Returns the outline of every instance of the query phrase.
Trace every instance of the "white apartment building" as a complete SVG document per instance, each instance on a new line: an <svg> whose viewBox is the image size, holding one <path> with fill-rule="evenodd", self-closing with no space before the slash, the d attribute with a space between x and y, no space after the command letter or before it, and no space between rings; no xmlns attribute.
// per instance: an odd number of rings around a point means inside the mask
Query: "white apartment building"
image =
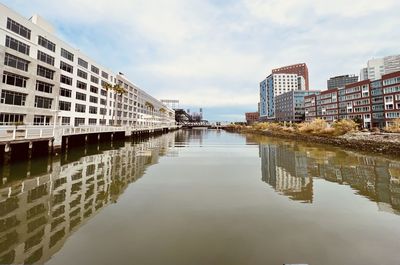
<svg viewBox="0 0 400 265"><path fill-rule="evenodd" d="M275 97L290 91L297 90L305 90L305 78L296 74L280 73L275 74L271 74L264 80L260 84L260 104L261 108L260 113L260 120L275 120Z"/></svg>
<svg viewBox="0 0 400 265"><path fill-rule="evenodd" d="M396 71L400 71L400 55L392 55L390 56L386 56L386 57L368 60L367 65L367 67L361 69L360 72L360 81L366 80L369 79L372 81L376 80L381 79L382 75L391 73Z"/></svg>
<svg viewBox="0 0 400 265"><path fill-rule="evenodd" d="M137 119L141 110L138 106L141 96L144 92L136 86L128 85L124 87L127 93L123 95L118 95L112 90L108 91L104 89L105 82L113 85L117 82L117 75L107 68L100 65L77 49L72 47L57 37L52 26L39 16L35 15L28 20L0 3L0 61L0 70L3 76L0 86L1 94L0 101L0 125L20 123L38 125L47 125L51 124L76 126L83 125L134 125L141 124L149 126L154 125L156 120L165 119L165 113L170 114L174 110L163 108L167 110L161 114L157 111L151 114L158 118L146 119L146 124ZM162 104L153 98L151 105L157 105ZM169 119L171 124L175 120ZM168 117L174 118L174 114Z"/></svg>
<svg viewBox="0 0 400 265"><path fill-rule="evenodd" d="M175 114L173 110L138 87L130 81L120 72L116 77L117 83L124 87L127 93L122 95L116 95L117 113L116 117L120 117L120 122L117 124L132 126L170 126L175 124Z"/></svg>

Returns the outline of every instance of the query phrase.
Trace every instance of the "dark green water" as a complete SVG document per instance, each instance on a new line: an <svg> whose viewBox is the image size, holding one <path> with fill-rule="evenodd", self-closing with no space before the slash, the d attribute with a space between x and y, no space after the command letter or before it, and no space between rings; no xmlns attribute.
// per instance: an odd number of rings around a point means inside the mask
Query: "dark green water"
<svg viewBox="0 0 400 265"><path fill-rule="evenodd" d="M0 264L136 264L140 265L155 264L187 265L196 264L276 264L291 263L335 265L340 264L400 264L400 160L346 151L327 146L316 146L258 136L246 136L211 130L191 130L176 132L136 143L120 142L71 150L65 155L2 166L0 172L2 179L0 190Z"/></svg>

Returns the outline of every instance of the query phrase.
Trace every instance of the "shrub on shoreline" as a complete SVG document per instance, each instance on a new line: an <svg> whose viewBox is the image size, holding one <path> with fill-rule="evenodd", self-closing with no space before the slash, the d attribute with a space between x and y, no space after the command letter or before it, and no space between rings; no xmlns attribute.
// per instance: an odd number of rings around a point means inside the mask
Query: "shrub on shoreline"
<svg viewBox="0 0 400 265"><path fill-rule="evenodd" d="M343 120L335 121L332 125L333 129L334 128L336 136L337 135L343 135L347 133L357 131L358 125L354 120L350 120L344 119Z"/></svg>
<svg viewBox="0 0 400 265"><path fill-rule="evenodd" d="M385 131L392 133L400 133L400 118L398 118L392 121L394 122L389 126L388 125L385 129Z"/></svg>
<svg viewBox="0 0 400 265"><path fill-rule="evenodd" d="M328 135L333 134L333 128L330 128L325 120L321 119L316 119L310 122L306 122L299 124L298 132L305 134L322 135Z"/></svg>
<svg viewBox="0 0 400 265"><path fill-rule="evenodd" d="M265 131L269 131L306 134L324 136L336 136L343 135L349 132L357 131L357 123L351 120L343 120L337 121L330 125L323 119L316 119L310 122L305 122L297 124L286 124L271 122L265 122L254 124L251 128L255 130Z"/></svg>

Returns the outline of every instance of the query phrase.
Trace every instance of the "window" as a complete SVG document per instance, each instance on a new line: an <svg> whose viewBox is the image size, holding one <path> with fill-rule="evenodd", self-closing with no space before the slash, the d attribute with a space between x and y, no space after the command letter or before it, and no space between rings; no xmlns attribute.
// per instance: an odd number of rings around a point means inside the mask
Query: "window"
<svg viewBox="0 0 400 265"><path fill-rule="evenodd" d="M84 125L85 123L85 118L75 118L75 126Z"/></svg>
<svg viewBox="0 0 400 265"><path fill-rule="evenodd" d="M98 98L93 96L90 96L89 101L93 103L98 103Z"/></svg>
<svg viewBox="0 0 400 265"><path fill-rule="evenodd" d="M99 79L97 77L93 76L91 76L91 82L98 84L99 83Z"/></svg>
<svg viewBox="0 0 400 265"><path fill-rule="evenodd" d="M80 93L81 92L76 92L76 99L84 101L86 101L86 94Z"/></svg>
<svg viewBox="0 0 400 265"><path fill-rule="evenodd" d="M74 57L74 55L70 52L62 48L61 49L61 56L71 61L73 61Z"/></svg>
<svg viewBox="0 0 400 265"><path fill-rule="evenodd" d="M92 125L96 125L97 123L97 119L94 119L90 118L89 120L89 124Z"/></svg>
<svg viewBox="0 0 400 265"><path fill-rule="evenodd" d="M87 69L88 67L88 62L80 58L78 58L78 65L79 65Z"/></svg>
<svg viewBox="0 0 400 265"><path fill-rule="evenodd" d="M104 99L100 99L100 104L105 105L106 105L106 100Z"/></svg>
<svg viewBox="0 0 400 265"><path fill-rule="evenodd" d="M61 124L64 125L70 125L70 117L62 117L61 120Z"/></svg>
<svg viewBox="0 0 400 265"><path fill-rule="evenodd" d="M83 82L77 80L77 86L76 84L77 88L79 88L85 90L87 89L87 84Z"/></svg>
<svg viewBox="0 0 400 265"><path fill-rule="evenodd" d="M52 117L48 116L40 115L35 115L34 118L34 125L49 125L50 123L50 118Z"/></svg>
<svg viewBox="0 0 400 265"><path fill-rule="evenodd" d="M43 52L38 50L37 57L37 59L50 65L54 66L54 62L55 58Z"/></svg>
<svg viewBox="0 0 400 265"><path fill-rule="evenodd" d="M38 44L46 48L47 49L52 51L55 52L55 47L56 45L52 42L41 36L38 36Z"/></svg>
<svg viewBox="0 0 400 265"><path fill-rule="evenodd" d="M47 93L52 93L52 90L53 86L54 85L50 84L40 81L36 81L36 90L39 91Z"/></svg>
<svg viewBox="0 0 400 265"><path fill-rule="evenodd" d="M100 114L102 115L106 115L106 109L104 108L100 108Z"/></svg>
<svg viewBox="0 0 400 265"><path fill-rule="evenodd" d="M107 91L102 89L101 92L102 97L103 96L107 96Z"/></svg>
<svg viewBox="0 0 400 265"><path fill-rule="evenodd" d="M40 65L38 65L37 68L37 75L53 80L54 75L54 71L50 69L44 67Z"/></svg>
<svg viewBox="0 0 400 265"><path fill-rule="evenodd" d="M97 107L89 106L89 113L93 114L97 114Z"/></svg>
<svg viewBox="0 0 400 265"><path fill-rule="evenodd" d="M70 89L62 88L61 86L60 91L60 95L66 97L71 97L72 91Z"/></svg>
<svg viewBox="0 0 400 265"><path fill-rule="evenodd" d="M7 20L7 29L8 29L29 40L30 40L31 34L31 30L25 27L13 20L9 18Z"/></svg>
<svg viewBox="0 0 400 265"><path fill-rule="evenodd" d="M386 94L391 93L400 92L400 86L391 86L393 87L388 87L383 89L383 92Z"/></svg>
<svg viewBox="0 0 400 265"><path fill-rule="evenodd" d="M4 113L0 113L0 124L3 125L8 125L10 124L23 122L24 118L24 115L22 114L14 114Z"/></svg>
<svg viewBox="0 0 400 265"><path fill-rule="evenodd" d="M15 74L7 72L4 72L3 75L3 83L14 86L21 87L26 87L26 80L29 78Z"/></svg>
<svg viewBox="0 0 400 265"><path fill-rule="evenodd" d="M107 73L103 71L102 70L101 76L106 79L108 79L109 76L108 73Z"/></svg>
<svg viewBox="0 0 400 265"><path fill-rule="evenodd" d="M99 74L99 68L98 68L93 65L91 65L91 71L97 74Z"/></svg>
<svg viewBox="0 0 400 265"><path fill-rule="evenodd" d="M3 88L1 95L1 103L4 104L13 105L24 106L25 104L26 98L26 94L5 90Z"/></svg>
<svg viewBox="0 0 400 265"><path fill-rule="evenodd" d="M73 73L73 66L70 65L62 61L60 61L60 69L70 73Z"/></svg>
<svg viewBox="0 0 400 265"><path fill-rule="evenodd" d="M60 77L60 82L68 85L72 85L72 78L62 75Z"/></svg>
<svg viewBox="0 0 400 265"><path fill-rule="evenodd" d="M68 111L72 110L71 109L71 104L70 102L60 101L59 102L59 110Z"/></svg>
<svg viewBox="0 0 400 265"><path fill-rule="evenodd" d="M38 96L35 96L35 107L38 108L51 109L52 101L52 99L51 98L47 98Z"/></svg>
<svg viewBox="0 0 400 265"><path fill-rule="evenodd" d="M85 113L86 106L81 104L75 104L75 112L78 112Z"/></svg>
<svg viewBox="0 0 400 265"><path fill-rule="evenodd" d="M400 112L392 112L390 113L386 113L386 118L400 118Z"/></svg>
<svg viewBox="0 0 400 265"><path fill-rule="evenodd" d="M96 93L97 95L98 91L98 88L94 86L91 85L90 87L90 91L93 93Z"/></svg>
<svg viewBox="0 0 400 265"><path fill-rule="evenodd" d="M24 71L28 71L28 67L29 61L23 59L7 53L5 55L4 64L11 67Z"/></svg>
<svg viewBox="0 0 400 265"><path fill-rule="evenodd" d="M26 55L29 55L30 50L30 46L11 37L7 36L6 37L6 47L7 47L22 53Z"/></svg>
<svg viewBox="0 0 400 265"><path fill-rule="evenodd" d="M87 79L87 73L79 69L77 71L77 75L82 78L85 79Z"/></svg>
<svg viewBox="0 0 400 265"><path fill-rule="evenodd" d="M393 101L393 96L385 96L384 100L385 98L385 103L392 103Z"/></svg>

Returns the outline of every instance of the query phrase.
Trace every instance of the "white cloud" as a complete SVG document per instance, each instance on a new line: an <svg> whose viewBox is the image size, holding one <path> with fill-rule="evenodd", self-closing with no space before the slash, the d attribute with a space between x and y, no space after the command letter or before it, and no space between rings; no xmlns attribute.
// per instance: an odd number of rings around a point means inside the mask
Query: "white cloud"
<svg viewBox="0 0 400 265"><path fill-rule="evenodd" d="M390 9L398 4L396 0L383 0L379 1L373 0L351 0L353 1L343 0L328 1L322 0L268 0L243 0L244 5L251 14L259 19L266 20L283 25L296 25L301 26L309 22L313 22L315 18L330 16L341 17L356 18L380 11Z"/></svg>
<svg viewBox="0 0 400 265"><path fill-rule="evenodd" d="M309 67L312 88L324 89L326 85L326 79L337 74L356 73L369 58L399 53L400 36L395 34L400 26L399 0L337 0L333 1L319 0L223 0L219 1L207 0L67 0L62 2L46 0L31 0L28 5L26 0L3 0L9 5L28 16L35 12L55 23L63 36L107 66L111 64L114 70L124 72L130 79L158 97L169 98L179 98L183 104L203 107L228 106L236 116L235 106L248 106L249 110L255 110L258 100L258 84L273 68L292 63L305 62Z"/></svg>

